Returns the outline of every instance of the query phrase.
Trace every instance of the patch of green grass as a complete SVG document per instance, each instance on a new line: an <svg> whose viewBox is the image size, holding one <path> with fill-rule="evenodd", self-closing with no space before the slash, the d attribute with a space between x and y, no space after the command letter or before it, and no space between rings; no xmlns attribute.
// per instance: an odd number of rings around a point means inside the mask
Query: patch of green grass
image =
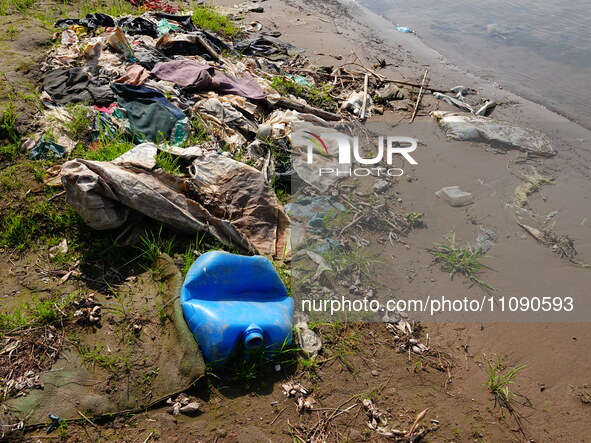
<svg viewBox="0 0 591 443"><path fill-rule="evenodd" d="M16 110L15 103L10 101L0 117L0 140L6 140L8 144L2 144L0 148L0 159L13 160L19 155L21 146L18 134L16 128L16 122L19 114Z"/></svg>
<svg viewBox="0 0 591 443"><path fill-rule="evenodd" d="M150 371L142 375L142 383L148 386L151 386L154 380L159 374L159 368L155 368Z"/></svg>
<svg viewBox="0 0 591 443"><path fill-rule="evenodd" d="M289 294L291 294L292 284L292 274L289 265L282 261L274 260L273 259L272 263L276 271L287 289Z"/></svg>
<svg viewBox="0 0 591 443"><path fill-rule="evenodd" d="M168 317L166 313L165 305L164 305L157 301L156 303L157 315L161 326L165 325L168 320Z"/></svg>
<svg viewBox="0 0 591 443"><path fill-rule="evenodd" d="M270 83L272 88L274 89L282 95L293 95L304 99L309 105L322 108L328 105L333 105L334 99L329 95L333 87L329 85L313 86L308 86L300 84L288 77L284 76L274 76Z"/></svg>
<svg viewBox="0 0 591 443"><path fill-rule="evenodd" d="M84 147L80 145L74 150L75 157L96 161L111 161L133 148L134 144L124 133L113 133L99 119L97 122L99 132L98 133L97 140L92 149Z"/></svg>
<svg viewBox="0 0 591 443"><path fill-rule="evenodd" d="M237 36L239 32L239 28L230 20L227 17L216 10L213 5L196 4L192 6L193 11L192 16L192 20L196 27L208 30L213 32L222 34L228 37L232 37Z"/></svg>
<svg viewBox="0 0 591 443"><path fill-rule="evenodd" d="M23 185L22 181L16 173L19 167L15 166L9 166L3 170L0 174L0 188L4 190L14 190L19 188Z"/></svg>
<svg viewBox="0 0 591 443"><path fill-rule="evenodd" d="M21 328L25 326L29 323L30 319L26 311L26 305L22 304L11 312L0 312L0 336L2 336L4 332L10 331Z"/></svg>
<svg viewBox="0 0 591 443"><path fill-rule="evenodd" d="M56 301L52 300L39 300L35 299L30 307L31 316L35 321L36 324L43 325L55 324L65 315L61 312L61 308Z"/></svg>
<svg viewBox="0 0 591 443"><path fill-rule="evenodd" d="M51 166L51 162L47 160L38 160L36 161L29 161L27 164L29 171L38 183L42 183L45 176L46 170Z"/></svg>
<svg viewBox="0 0 591 443"><path fill-rule="evenodd" d="M365 278L372 279L372 267L374 263L381 263L377 259L378 254L359 247L356 247L349 250L341 248L329 248L322 256L336 273L349 273L355 271L359 271Z"/></svg>
<svg viewBox="0 0 591 443"><path fill-rule="evenodd" d="M482 265L479 260L483 256L479 247L475 249L470 245L465 246L464 248L457 246L455 232L453 232L447 237L449 244L435 244L435 247L427 250L433 256L436 263L440 263L442 270L449 273L451 280L455 274L463 275L473 282L477 284L485 290L496 291L494 287L480 279L479 274L486 266Z"/></svg>
<svg viewBox="0 0 591 443"><path fill-rule="evenodd" d="M16 105L11 99L0 117L0 160L14 161L18 157L21 151L22 143L16 128L16 125L19 114L16 110ZM7 141L5 143L1 141Z"/></svg>
<svg viewBox="0 0 591 443"><path fill-rule="evenodd" d="M36 2L36 0L0 0L0 16L9 15L20 12L21 13L27 12Z"/></svg>
<svg viewBox="0 0 591 443"><path fill-rule="evenodd" d="M503 373L505 367L499 362L494 364L488 360L486 372L488 378L485 385L495 397L495 400L500 402L504 406L509 406L515 394L510 390L510 386L515 378L526 365L518 366Z"/></svg>
<svg viewBox="0 0 591 443"><path fill-rule="evenodd" d="M420 227L424 225L424 221L423 220L424 214L419 212L412 212L404 214L404 218L410 222L411 228L415 228Z"/></svg>
<svg viewBox="0 0 591 443"><path fill-rule="evenodd" d="M97 161L111 161L117 158L126 152L133 148L133 143L128 141L122 140L114 140L109 143L99 143L97 150L88 150L85 156L86 159Z"/></svg>
<svg viewBox="0 0 591 443"><path fill-rule="evenodd" d="M157 231L147 230L140 238L140 242L137 247L141 252L141 254L145 261L151 266L162 253L171 254L175 241L175 237L171 236L166 239L163 235L163 225L160 225Z"/></svg>
<svg viewBox="0 0 591 443"><path fill-rule="evenodd" d="M84 363L91 366L97 366L109 370L114 370L116 365L119 361L119 357L115 356L109 355L105 353L104 344L100 344L92 346L79 346L78 351L83 360Z"/></svg>
<svg viewBox="0 0 591 443"><path fill-rule="evenodd" d="M182 254L183 266L181 270L181 271L183 275L187 274L190 268L196 259L195 249L191 248L189 248Z"/></svg>
<svg viewBox="0 0 591 443"><path fill-rule="evenodd" d="M11 41L19 34L20 30L20 29L14 26L10 25L5 28L6 29L6 33Z"/></svg>
<svg viewBox="0 0 591 443"><path fill-rule="evenodd" d="M186 146L193 146L198 145L203 142L210 140L210 133L209 129L201 117L197 116L191 120L191 130L186 142L185 143Z"/></svg>
<svg viewBox="0 0 591 443"><path fill-rule="evenodd" d="M69 104L66 108L70 117L60 121L73 140L79 140L87 138L90 133L91 128L90 126L92 121L93 113L90 107L86 105L78 103L79 104Z"/></svg>
<svg viewBox="0 0 591 443"><path fill-rule="evenodd" d="M0 234L0 247L14 248L16 251L21 252L29 247L30 238L36 228L36 225L34 221L23 215L14 213L9 215L3 220L1 233Z"/></svg>
<svg viewBox="0 0 591 443"><path fill-rule="evenodd" d="M21 148L20 143L10 143L5 145L0 145L0 160L14 161L20 154Z"/></svg>
<svg viewBox="0 0 591 443"><path fill-rule="evenodd" d="M131 5L131 3L125 0L85 0L80 3L79 13L80 17L84 17L90 13L104 13L113 17L116 17L128 15L141 15L144 11Z"/></svg>
<svg viewBox="0 0 591 443"><path fill-rule="evenodd" d="M69 317L66 307L70 304L73 298L72 296L64 297L42 299L34 298L31 303L22 303L11 312L0 312L0 337L5 332L28 327L36 327L56 324Z"/></svg>
<svg viewBox="0 0 591 443"><path fill-rule="evenodd" d="M159 151L156 157L156 166L173 175L178 176L182 176L180 161L180 157L175 156L168 152L163 151Z"/></svg>

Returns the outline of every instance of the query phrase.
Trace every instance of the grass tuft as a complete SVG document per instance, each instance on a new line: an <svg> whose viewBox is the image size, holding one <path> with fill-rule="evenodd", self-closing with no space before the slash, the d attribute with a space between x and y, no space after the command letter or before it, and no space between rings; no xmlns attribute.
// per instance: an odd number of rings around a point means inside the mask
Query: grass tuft
<svg viewBox="0 0 591 443"><path fill-rule="evenodd" d="M494 364L489 361L487 363L488 367L486 371L488 379L485 385L495 397L495 400L500 402L501 405L509 407L511 400L515 395L510 389L509 385L512 384L514 379L526 365L522 365L503 373L504 366L499 362Z"/></svg>
<svg viewBox="0 0 591 443"><path fill-rule="evenodd" d="M196 26L203 29L209 30L216 33L220 33L228 37L233 37L238 35L239 31L238 27L224 15L219 12L211 5L193 5L192 21Z"/></svg>
<svg viewBox="0 0 591 443"><path fill-rule="evenodd" d="M182 175L181 171L180 158L175 156L168 152L160 151L156 156L156 166L173 175L178 176Z"/></svg>
<svg viewBox="0 0 591 443"><path fill-rule="evenodd" d="M16 122L19 114L16 110L14 102L10 102L0 116L0 140L5 140L9 143L0 145L0 159L13 160L19 155L21 146L18 134L16 128Z"/></svg>
<svg viewBox="0 0 591 443"><path fill-rule="evenodd" d="M2 230L0 234L0 247L11 247L21 252L28 248L30 237L34 230L34 225L30 219L20 214L11 214L6 218L2 224Z"/></svg>
<svg viewBox="0 0 591 443"><path fill-rule="evenodd" d="M470 244L463 248L456 245L456 234L453 232L447 237L449 245L437 243L434 248L426 250L433 256L436 263L440 263L442 270L449 273L451 280L455 274L460 274L465 276L470 280L486 290L497 291L496 288L480 279L479 273L487 267L478 262L482 255L480 248L473 248Z"/></svg>
<svg viewBox="0 0 591 443"><path fill-rule="evenodd" d="M66 130L73 139L76 140L87 138L90 133L93 114L90 107L83 104L71 104L66 107L69 114L70 118L66 119L61 122Z"/></svg>
<svg viewBox="0 0 591 443"><path fill-rule="evenodd" d="M333 87L329 85L315 86L308 86L300 84L286 76L274 76L271 82L271 87L282 95L292 95L303 98L311 105L316 107L323 108L334 103L334 99L329 95Z"/></svg>
<svg viewBox="0 0 591 443"><path fill-rule="evenodd" d="M141 9L134 7L129 1L123 0L86 0L81 2L79 12L80 17L84 17L90 13L104 13L113 17L116 17L130 15L141 15L144 11Z"/></svg>
<svg viewBox="0 0 591 443"><path fill-rule="evenodd" d="M424 214L419 212L412 212L404 214L404 218L410 223L411 228L416 228L424 226L424 222L423 218Z"/></svg>
<svg viewBox="0 0 591 443"><path fill-rule="evenodd" d="M140 243L137 247L141 252L141 254L145 261L151 266L162 253L171 254L175 241L175 237L164 238L162 234L163 227L161 224L157 231L146 231L140 238Z"/></svg>

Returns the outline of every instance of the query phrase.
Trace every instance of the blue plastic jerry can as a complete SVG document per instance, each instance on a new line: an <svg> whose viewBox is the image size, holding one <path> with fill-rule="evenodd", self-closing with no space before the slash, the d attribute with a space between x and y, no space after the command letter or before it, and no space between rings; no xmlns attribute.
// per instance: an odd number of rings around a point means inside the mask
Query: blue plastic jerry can
<svg viewBox="0 0 591 443"><path fill-rule="evenodd" d="M270 261L263 256L243 256L220 251L211 251L200 256L189 269L181 290L180 298L185 320L200 346L206 363L217 365L224 365L232 354L238 350L262 350L269 357L284 344L292 343L292 335L294 303Z"/></svg>

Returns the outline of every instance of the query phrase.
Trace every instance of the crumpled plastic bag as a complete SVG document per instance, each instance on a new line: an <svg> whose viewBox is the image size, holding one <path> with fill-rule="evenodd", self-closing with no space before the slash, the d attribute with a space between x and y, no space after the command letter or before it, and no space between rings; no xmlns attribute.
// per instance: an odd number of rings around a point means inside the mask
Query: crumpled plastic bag
<svg viewBox="0 0 591 443"><path fill-rule="evenodd" d="M430 114L437 122L448 138L461 141L468 141L483 142L498 146L504 149L517 149L533 155L545 157L554 156L557 152L548 136L533 129L522 127L512 123L501 121L486 117L454 112L434 111Z"/></svg>
<svg viewBox="0 0 591 443"><path fill-rule="evenodd" d="M334 133L339 133L335 128L320 126L304 121L295 121L290 124L290 130L289 137L295 154L292 158L292 166L300 179L323 193L340 178L346 175L347 171L351 170L351 163L338 163L338 153L339 147L338 142L334 139L329 139L323 138L329 153L320 150L313 145L311 146L310 134L320 135ZM308 163L308 150L312 148L312 163ZM332 170L332 173L328 173L320 174L320 168L325 171Z"/></svg>
<svg viewBox="0 0 591 443"><path fill-rule="evenodd" d="M230 104L222 101L215 97L213 97L199 103L199 110L206 113L211 116L216 118L222 126L227 125L236 130L240 130L244 133L248 133L248 132L256 134L258 126L255 122L246 118L242 113L237 110Z"/></svg>
<svg viewBox="0 0 591 443"><path fill-rule="evenodd" d="M264 180L263 175L252 167L215 153L193 148L188 151L192 160L190 177L176 177L160 169L153 169L152 159L158 149L151 142L137 146L115 162L100 162L78 159L67 162L62 166L61 174L68 201L90 227L98 230L113 229L123 225L133 210L185 232L207 231L226 245L276 258L283 258L289 256L289 219L274 192Z"/></svg>

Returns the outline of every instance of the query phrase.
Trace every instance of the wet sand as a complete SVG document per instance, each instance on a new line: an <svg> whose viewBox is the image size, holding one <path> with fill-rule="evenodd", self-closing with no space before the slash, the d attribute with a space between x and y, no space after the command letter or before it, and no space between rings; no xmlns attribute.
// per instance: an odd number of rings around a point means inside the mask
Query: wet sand
<svg viewBox="0 0 591 443"><path fill-rule="evenodd" d="M572 296L575 300L575 313L543 316L533 313L506 314L499 317L497 323L482 323L478 315L469 315L463 323L424 322L433 343L442 344L457 360L451 391L458 390L468 397L482 398L484 378L483 365L486 357L497 356L511 367L526 364L526 369L513 388L531 401L533 407L523 410L529 435L536 441L589 441L589 408L572 393L572 387L590 382L591 356L588 349L591 327L587 322L591 304L588 298L591 270L574 267L526 234L515 221L518 214L531 224L542 223L549 212L560 211L554 219L554 231L574 238L579 260L591 262L591 152L588 148L591 132L540 106L499 88L492 82L485 81L445 62L441 56L421 43L416 37L392 31L390 23L348 1L322 3L272 0L263 3L266 14L249 17L282 32L282 40L307 50L306 55L319 66L337 66L342 62L327 54L346 56L355 52L368 67L381 57L393 65L379 72L389 78L420 82L425 66L430 68L430 86L446 89L460 84L477 90L479 96L493 99L499 104L491 117L523 124L545 132L556 140L557 156L542 163L558 171L555 185L545 187L530 197L529 212L512 206L513 191L522 181L508 171L508 166L521 161L518 153L497 154L487 151L485 145L448 141L427 112L437 109L454 111L453 107L425 95L417 121L408 125L409 113L389 113L369 119L366 126L381 134L402 129L419 140L420 148L416 151L417 165L407 170L413 181L399 180L394 187L404 209L424 212L427 229L413 231L408 238L409 249L396 249L387 263L374 266L379 280L400 297L437 295L481 297L483 293L458 277L452 281L432 263L425 249L440 241L453 229L462 244L473 241L480 223L493 227L497 235L497 244L482 261L492 269L483 276L505 296ZM474 194L476 203L465 208L452 208L434 196L436 189L456 184Z"/></svg>

